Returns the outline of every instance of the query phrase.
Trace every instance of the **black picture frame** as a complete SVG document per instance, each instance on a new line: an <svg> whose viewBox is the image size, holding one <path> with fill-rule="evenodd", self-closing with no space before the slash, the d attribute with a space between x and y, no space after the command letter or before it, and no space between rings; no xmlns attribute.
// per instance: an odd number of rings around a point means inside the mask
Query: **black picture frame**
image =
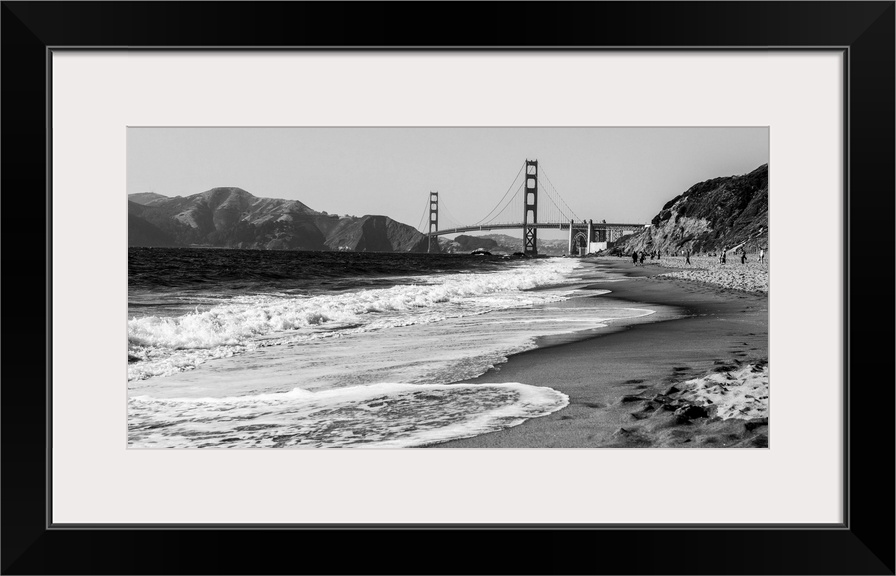
<svg viewBox="0 0 896 576"><path fill-rule="evenodd" d="M2 264L3 351L2 376L2 570L3 574L274 573L465 573L772 574L894 574L894 436L893 319L894 159L894 2L867 2L294 3L285 2L74 2L2 2ZM93 49L267 49L287 47L342 49L493 49L836 50L846 52L845 99L845 268L844 273L846 425L845 524L836 526L620 526L600 527L432 525L287 529L281 527L51 526L48 509L48 402L50 321L49 294L49 67L51 50L65 48ZM663 492L660 478L656 491L643 496L657 506L700 506L698 499ZM821 272L826 282L836 277L836 271Z"/></svg>

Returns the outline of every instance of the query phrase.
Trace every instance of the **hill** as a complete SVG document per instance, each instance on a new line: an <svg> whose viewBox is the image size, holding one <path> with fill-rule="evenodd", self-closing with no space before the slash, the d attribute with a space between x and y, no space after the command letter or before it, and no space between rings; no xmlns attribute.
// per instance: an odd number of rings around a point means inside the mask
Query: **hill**
<svg viewBox="0 0 896 576"><path fill-rule="evenodd" d="M381 251L426 252L427 237L411 227L384 216L369 215L359 218L348 216L341 217L313 210L300 201L256 197L241 188L223 187L188 196L169 198L158 194L144 193L129 195L129 246L191 245L232 248L261 249Z"/></svg>
<svg viewBox="0 0 896 576"><path fill-rule="evenodd" d="M621 238L609 252L613 254L629 254L633 251L652 251L657 250L668 253L675 253L688 249L693 253L719 252L723 249L732 249L742 245L750 252L768 247L768 165L764 164L746 175L716 178L695 184L686 191L667 202L652 221L651 226L637 233Z"/></svg>
<svg viewBox="0 0 896 576"><path fill-rule="evenodd" d="M177 242L171 236L145 220L129 212L128 217L128 246L166 247L177 246Z"/></svg>
<svg viewBox="0 0 896 576"><path fill-rule="evenodd" d="M135 203L143 205L148 205L152 203L157 200L168 199L166 196L152 192L146 192L142 193L136 193L128 195L128 200Z"/></svg>
<svg viewBox="0 0 896 576"><path fill-rule="evenodd" d="M385 216L376 216L366 215L360 218L347 219L328 236L325 243L329 249L336 250L379 252L426 252L428 245L427 237L409 226L393 220Z"/></svg>
<svg viewBox="0 0 896 576"><path fill-rule="evenodd" d="M522 251L522 230L520 236L516 237L504 234L491 234L475 236L467 235L460 235L452 240L445 238L440 238L440 244L443 252L454 253L468 253L478 249L483 249L495 253L511 254ZM568 248L568 240L544 239L538 238L537 242L538 254L555 256L566 255Z"/></svg>

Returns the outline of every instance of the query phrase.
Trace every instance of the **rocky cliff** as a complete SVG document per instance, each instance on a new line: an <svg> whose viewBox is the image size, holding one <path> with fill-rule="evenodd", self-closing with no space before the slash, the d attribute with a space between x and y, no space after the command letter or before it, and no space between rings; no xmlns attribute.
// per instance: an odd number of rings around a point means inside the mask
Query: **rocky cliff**
<svg viewBox="0 0 896 576"><path fill-rule="evenodd" d="M384 216L342 217L316 211L298 201L256 197L241 188L216 188L186 197L171 198L152 193L129 194L129 246L155 246L192 245L255 249L330 250L425 252L428 244L426 236L411 227Z"/></svg>
<svg viewBox="0 0 896 576"><path fill-rule="evenodd" d="M653 218L651 226L635 234L621 238L609 252L616 254L629 254L633 251L659 251L673 253L688 249L695 253L712 252L744 246L747 251L756 251L760 248L768 248L768 165L766 164L745 175L716 178L695 184L685 192L666 203L658 214Z"/></svg>

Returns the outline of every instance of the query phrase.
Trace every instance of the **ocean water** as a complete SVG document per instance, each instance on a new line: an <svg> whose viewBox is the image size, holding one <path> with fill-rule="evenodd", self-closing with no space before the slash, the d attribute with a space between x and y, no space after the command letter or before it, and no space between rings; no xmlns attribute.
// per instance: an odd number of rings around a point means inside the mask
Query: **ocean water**
<svg viewBox="0 0 896 576"><path fill-rule="evenodd" d="M130 447L414 447L491 432L560 410L568 404L567 396L551 388L523 383L477 384L471 380L506 361L510 355L534 348L538 337L597 329L611 321L651 314L649 309L620 307L596 297L572 309L563 302L599 293L581 290L585 270L576 259L507 260L496 257L456 255L328 253L146 248L129 250L128 371L128 423Z"/></svg>

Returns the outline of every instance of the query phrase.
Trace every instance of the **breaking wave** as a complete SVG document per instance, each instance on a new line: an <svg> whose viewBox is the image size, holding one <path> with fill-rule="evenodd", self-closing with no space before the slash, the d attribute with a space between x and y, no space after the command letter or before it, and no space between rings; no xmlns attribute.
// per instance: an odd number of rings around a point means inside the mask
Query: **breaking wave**
<svg viewBox="0 0 896 576"><path fill-rule="evenodd" d="M333 294L313 295L263 294L236 296L184 315L132 317L128 322L129 381L168 375L193 368L209 359L227 357L260 347L419 324L425 324L498 310L553 302L564 299L564 295L555 291L532 291L533 288L570 282L568 274L579 264L572 260L553 260L523 264L506 270L485 273L459 273L414 278L416 283Z"/></svg>

